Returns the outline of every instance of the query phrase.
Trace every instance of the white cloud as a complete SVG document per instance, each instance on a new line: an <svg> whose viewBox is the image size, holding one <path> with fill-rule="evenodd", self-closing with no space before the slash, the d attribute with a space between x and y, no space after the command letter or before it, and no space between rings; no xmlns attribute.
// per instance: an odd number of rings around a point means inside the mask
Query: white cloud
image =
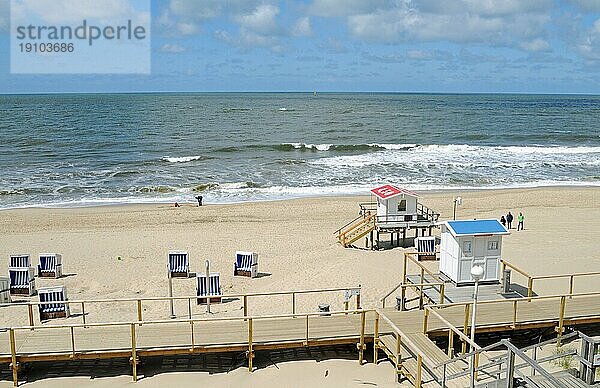
<svg viewBox="0 0 600 388"><path fill-rule="evenodd" d="M309 7L309 12L315 16L328 17L338 17L369 13L381 8L389 8L393 6L395 2L391 0L373 0L369 1L359 0L314 0L312 4Z"/></svg>
<svg viewBox="0 0 600 388"><path fill-rule="evenodd" d="M81 22L82 19L93 20L97 20L101 22L111 22L117 19L149 20L149 14L146 12L141 12L133 8L129 2L118 0L22 0L12 4L14 8L12 11L15 15L30 15L34 14L45 22L54 24L63 23Z"/></svg>
<svg viewBox="0 0 600 388"><path fill-rule="evenodd" d="M570 0L568 1L578 7L588 11L591 11L600 12L600 0Z"/></svg>
<svg viewBox="0 0 600 388"><path fill-rule="evenodd" d="M302 17L297 20L292 29L292 35L300 37L305 36L312 36L313 33L309 17Z"/></svg>
<svg viewBox="0 0 600 388"><path fill-rule="evenodd" d="M279 13L279 9L277 6L266 4L261 4L255 8L252 12L235 17L235 19L243 29L247 29L256 33L265 34L270 34L274 32L278 29L276 18Z"/></svg>
<svg viewBox="0 0 600 388"><path fill-rule="evenodd" d="M455 2L410 1L406 0L397 6L387 9L379 9L373 12L349 16L347 20L350 32L356 37L367 40L391 43L405 41L431 41L476 42L507 45L511 45L526 38L534 39L542 35L550 19L550 15L546 10L547 0L532 1L528 6L517 6L521 3L510 1L501 6L499 1L478 1L464 0L460 1L462 8L457 7Z"/></svg>
<svg viewBox="0 0 600 388"><path fill-rule="evenodd" d="M331 37L327 39L327 40L321 47L334 54L343 54L348 52L348 50L345 44L340 40L336 38L332 37Z"/></svg>
<svg viewBox="0 0 600 388"><path fill-rule="evenodd" d="M169 53L182 53L186 51L186 48L178 44L165 44L161 46L159 50L162 52Z"/></svg>
<svg viewBox="0 0 600 388"><path fill-rule="evenodd" d="M594 61L600 61L600 19L597 19L592 26L588 31L582 42L577 46L580 55L589 60Z"/></svg>
<svg viewBox="0 0 600 388"><path fill-rule="evenodd" d="M9 0L0 0L0 30L3 30L8 31L9 27L9 21L10 17L9 10Z"/></svg>
<svg viewBox="0 0 600 388"><path fill-rule="evenodd" d="M520 46L523 50L534 52L539 52L550 51L550 46L549 44L546 40L539 38L527 41L521 43Z"/></svg>

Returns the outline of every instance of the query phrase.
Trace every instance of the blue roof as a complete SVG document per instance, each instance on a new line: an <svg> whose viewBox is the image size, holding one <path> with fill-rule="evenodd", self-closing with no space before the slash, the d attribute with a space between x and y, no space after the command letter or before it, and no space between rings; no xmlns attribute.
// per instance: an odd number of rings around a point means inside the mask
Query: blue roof
<svg viewBox="0 0 600 388"><path fill-rule="evenodd" d="M491 220L477 220L455 221L447 221L446 223L451 230L456 235L468 235L491 234L507 234L508 232L500 223L498 220L493 219Z"/></svg>

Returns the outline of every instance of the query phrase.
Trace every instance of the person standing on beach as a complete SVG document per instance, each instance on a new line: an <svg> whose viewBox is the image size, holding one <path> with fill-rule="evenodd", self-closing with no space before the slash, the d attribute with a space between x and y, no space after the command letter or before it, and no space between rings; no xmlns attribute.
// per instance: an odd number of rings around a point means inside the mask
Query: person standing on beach
<svg viewBox="0 0 600 388"><path fill-rule="evenodd" d="M500 221L502 225L502 226L506 227L506 220L503 214L500 219Z"/></svg>
<svg viewBox="0 0 600 388"><path fill-rule="evenodd" d="M521 211L518 216L518 223L517 230L524 230L524 217Z"/></svg>
<svg viewBox="0 0 600 388"><path fill-rule="evenodd" d="M203 196L201 195L195 197L198 202L198 206L201 207L203 204Z"/></svg>
<svg viewBox="0 0 600 388"><path fill-rule="evenodd" d="M506 221L508 226L508 229L511 229L512 227L512 222L514 217L513 216L510 211L509 211L506 217Z"/></svg>

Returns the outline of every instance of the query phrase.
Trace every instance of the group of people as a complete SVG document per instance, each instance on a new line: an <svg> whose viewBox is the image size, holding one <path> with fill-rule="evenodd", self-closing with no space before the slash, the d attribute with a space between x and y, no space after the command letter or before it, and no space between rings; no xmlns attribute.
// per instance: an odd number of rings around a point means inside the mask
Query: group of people
<svg viewBox="0 0 600 388"><path fill-rule="evenodd" d="M501 224L509 229L512 229L512 223L514 219L514 217L510 211L509 211L507 215L506 216L502 215L500 219ZM518 224L517 227L517 231L522 230L524 230L524 221L525 217L523 215L520 211L517 217Z"/></svg>

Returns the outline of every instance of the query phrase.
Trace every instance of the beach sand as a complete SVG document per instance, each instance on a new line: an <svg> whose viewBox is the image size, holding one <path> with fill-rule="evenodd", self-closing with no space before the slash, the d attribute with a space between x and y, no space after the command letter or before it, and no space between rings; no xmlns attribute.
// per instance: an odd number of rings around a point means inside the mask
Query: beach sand
<svg viewBox="0 0 600 388"><path fill-rule="evenodd" d="M169 249L188 250L191 262L191 271L204 272L206 260L210 260L211 271L221 272L221 285L225 294L361 286L363 308L379 306L379 299L400 282L402 249L375 251L342 248L336 241L334 231L358 215L358 203L370 197L326 197L283 201L204 206L136 205L64 209L21 209L0 211L0 273L5 274L9 255L16 253L31 253L35 263L40 252L58 252L62 254L65 277L59 280L36 279L38 287L57 284L66 284L70 299L87 299L167 296L166 256ZM503 257L533 275L600 271L600 188L536 188L528 189L466 191L460 193L464 203L457 208L457 219L498 218L509 210L516 216L521 210L525 216L525 231L512 231L504 240ZM297 361L257 370L250 377L242 366L230 374L201 372L179 373L160 373L139 381L139 386L189 385L230 386L305 386L311 384L321 386L358 386L369 382L380 386L393 385L393 372L388 363L358 367L356 361L331 359L326 361ZM100 304L90 307L88 321L135 320L135 304L119 304ZM233 257L236 249L259 252L259 271L265 275L255 279L232 276ZM60 386L65 384L126 386L130 384L130 375L113 377L75 377L37 380L33 385ZM253 298L250 303L251 314L292 313L290 296L265 298ZM320 302L330 303L333 310L342 309L342 291L327 295L315 294L298 297L298 312L314 312ZM452 218L453 192L422 193L422 203L441 213L441 219ZM555 281L539 281L534 290L541 295L568 291L568 280ZM144 305L144 319L165 319L169 314L164 301ZM194 279L176 279L174 283L174 296L192 295L196 292ZM219 315L241 315L241 302L231 302L212 308ZM597 289L597 277L577 279L574 292ZM17 317L2 316L2 326L28 323L25 310ZM176 304L176 313L181 316L187 315L187 303ZM207 316L203 308L194 307L194 317ZM523 282L515 273L512 281ZM9 381L0 381L0 386L8 386ZM435 270L437 263L428 263Z"/></svg>

